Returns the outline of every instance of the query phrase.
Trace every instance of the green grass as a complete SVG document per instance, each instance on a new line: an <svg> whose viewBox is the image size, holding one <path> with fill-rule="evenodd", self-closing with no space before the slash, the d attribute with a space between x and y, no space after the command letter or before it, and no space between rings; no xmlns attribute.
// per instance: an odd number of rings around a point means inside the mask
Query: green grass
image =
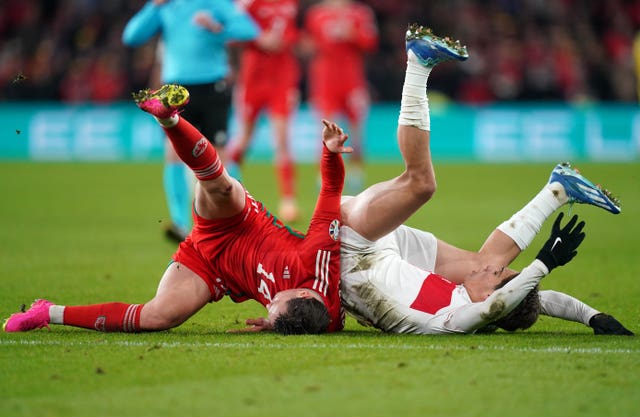
<svg viewBox="0 0 640 417"><path fill-rule="evenodd" d="M171 331L148 334L106 334L64 327L19 334L0 333L0 416L8 416L310 416L639 416L640 346L637 337L595 337L586 326L543 317L526 333L461 336L403 336L382 334L348 320L345 333L319 336L285 337L272 334L230 335L224 330L241 327L244 318L261 315L264 309L253 301L237 305L227 300L208 306L182 326ZM63 304L84 304L110 301L143 302L150 299L175 246L164 240L160 230L167 217L161 186L160 164L38 164L0 163L0 257L0 316L4 318L38 296ZM640 334L640 223L640 164L580 164L584 174L611 187L623 200L623 213L616 217L594 207L576 206L571 210L587 220L587 237L575 261L544 279L542 287L563 290L618 318L633 331ZM523 205L546 181L551 165L465 165L436 163L439 188L433 200L411 219L409 224L430 230L448 242L476 250L494 227ZM256 164L244 174L251 194L276 208L272 167ZM316 198L316 167L303 166L300 179L301 201L308 217ZM383 180L401 171L398 165L376 165L368 168L368 182ZM516 262L516 268L528 264L546 237L550 223L532 245ZM303 230L307 218L297 226Z"/></svg>

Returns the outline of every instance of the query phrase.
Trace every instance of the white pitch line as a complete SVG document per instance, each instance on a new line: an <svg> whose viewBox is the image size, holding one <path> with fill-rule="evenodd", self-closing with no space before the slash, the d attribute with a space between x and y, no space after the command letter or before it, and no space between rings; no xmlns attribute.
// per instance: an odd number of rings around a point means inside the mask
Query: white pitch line
<svg viewBox="0 0 640 417"><path fill-rule="evenodd" d="M141 341L110 341L80 342L42 340L11 340L1 339L0 346L64 346L68 347L105 346L140 347L187 348L254 349L258 348L279 349L326 349L337 348L341 349L404 350L426 350L493 351L510 351L540 353L570 353L593 354L640 354L640 349L577 348L568 346L552 346L540 348L523 348L499 346L491 346L479 345L475 346L455 345L428 345L348 343L315 343L303 344L271 343L265 344L257 343L213 342L163 342Z"/></svg>

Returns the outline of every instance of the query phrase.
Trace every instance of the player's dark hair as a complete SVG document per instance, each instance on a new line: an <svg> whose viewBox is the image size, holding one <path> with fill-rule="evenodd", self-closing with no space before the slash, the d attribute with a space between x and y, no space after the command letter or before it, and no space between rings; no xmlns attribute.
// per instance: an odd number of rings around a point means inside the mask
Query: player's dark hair
<svg viewBox="0 0 640 417"><path fill-rule="evenodd" d="M318 334L326 332L329 325L330 319L328 311L326 307L322 302L315 298L307 298L299 297L288 300L287 307L287 312L280 315L274 322L274 331L283 335L306 334Z"/></svg>

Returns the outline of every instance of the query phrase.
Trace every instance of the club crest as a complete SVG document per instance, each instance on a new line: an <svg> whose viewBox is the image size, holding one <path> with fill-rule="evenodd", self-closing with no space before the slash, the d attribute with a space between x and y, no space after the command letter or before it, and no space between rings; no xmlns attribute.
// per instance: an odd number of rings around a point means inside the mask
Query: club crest
<svg viewBox="0 0 640 417"><path fill-rule="evenodd" d="M340 223L338 219L335 219L330 223L329 228L329 233L331 237L335 242L339 239L339 235Z"/></svg>

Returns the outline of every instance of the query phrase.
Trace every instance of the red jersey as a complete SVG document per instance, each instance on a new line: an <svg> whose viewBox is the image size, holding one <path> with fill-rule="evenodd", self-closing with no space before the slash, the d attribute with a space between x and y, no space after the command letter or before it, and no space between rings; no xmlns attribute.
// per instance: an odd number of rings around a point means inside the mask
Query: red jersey
<svg viewBox="0 0 640 417"><path fill-rule="evenodd" d="M269 107L272 113L279 115L286 116L298 105L298 85L300 78L300 70L298 61L293 52L293 48L298 39L299 33L296 23L298 11L298 0L243 0L239 3L255 21L263 32L275 32L280 36L283 42L282 50L274 51L262 50L256 41L247 43L241 55L239 70L238 105L242 114L249 120L254 120L262 108Z"/></svg>
<svg viewBox="0 0 640 417"><path fill-rule="evenodd" d="M312 75L310 79L313 83L317 77L326 78L336 81L340 80L359 85L365 84L364 53L376 49L378 42L378 31L374 15L371 9L364 4L348 2L344 5L334 5L320 3L311 7L308 11L305 18L305 29L313 40L316 48L316 53L312 61Z"/></svg>
<svg viewBox="0 0 640 417"><path fill-rule="evenodd" d="M316 53L311 62L309 72L310 100L323 117L334 118L336 113L344 113L352 123L357 123L365 117L369 106L369 102L364 65L364 53L376 48L378 40L377 28L373 13L369 7L359 3L331 4L321 2L309 9L305 21L306 29L315 45Z"/></svg>
<svg viewBox="0 0 640 417"><path fill-rule="evenodd" d="M327 307L331 320L328 331L342 330L344 323L344 313L341 306L339 291L340 267L340 242L339 238L340 214L340 201L344 176L344 167L341 155L332 153L324 147L321 168L323 185L306 235L287 227L247 192L245 207L241 213L231 218L210 220L204 219L194 214L194 228L185 241L181 243L173 258L199 275L210 288L212 301L217 301L228 294L236 303L252 299L266 306L278 292L289 289L302 288L312 289L321 295Z"/></svg>

